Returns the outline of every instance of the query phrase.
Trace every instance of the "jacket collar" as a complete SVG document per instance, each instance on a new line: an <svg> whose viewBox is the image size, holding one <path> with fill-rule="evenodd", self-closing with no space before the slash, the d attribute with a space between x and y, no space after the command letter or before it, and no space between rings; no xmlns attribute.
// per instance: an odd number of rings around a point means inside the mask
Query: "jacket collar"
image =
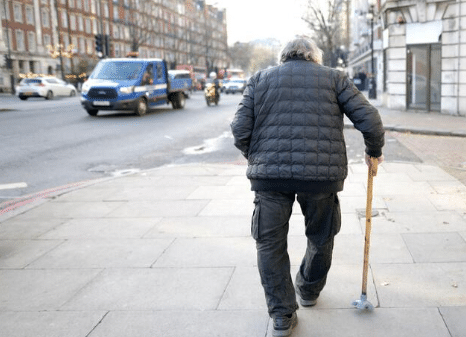
<svg viewBox="0 0 466 337"><path fill-rule="evenodd" d="M284 63L286 62L293 61L306 61L306 60L300 57L294 56L296 57L290 57L285 60Z"/></svg>

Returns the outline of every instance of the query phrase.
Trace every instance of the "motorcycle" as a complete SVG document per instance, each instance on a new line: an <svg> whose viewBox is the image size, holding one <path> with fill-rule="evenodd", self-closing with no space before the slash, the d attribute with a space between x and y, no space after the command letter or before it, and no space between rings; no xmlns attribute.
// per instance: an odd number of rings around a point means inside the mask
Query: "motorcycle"
<svg viewBox="0 0 466 337"><path fill-rule="evenodd" d="M208 83L205 88L204 91L205 98L208 106L209 106L212 104L218 105L219 99L219 95L220 94L216 95L214 83Z"/></svg>

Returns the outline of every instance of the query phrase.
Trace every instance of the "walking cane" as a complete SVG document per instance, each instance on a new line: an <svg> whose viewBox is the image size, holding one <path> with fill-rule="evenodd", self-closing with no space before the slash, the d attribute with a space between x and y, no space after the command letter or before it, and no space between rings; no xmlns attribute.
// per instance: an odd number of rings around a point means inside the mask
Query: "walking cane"
<svg viewBox="0 0 466 337"><path fill-rule="evenodd" d="M370 157L371 164L368 170L367 196L366 209L366 224L365 235L364 256L363 273L362 288L362 292L360 300L356 300L351 304L358 309L365 309L372 310L373 306L367 299L367 282L369 262L369 254L370 242L371 228L372 206L373 184L373 177L377 175L377 171L378 159L376 158Z"/></svg>

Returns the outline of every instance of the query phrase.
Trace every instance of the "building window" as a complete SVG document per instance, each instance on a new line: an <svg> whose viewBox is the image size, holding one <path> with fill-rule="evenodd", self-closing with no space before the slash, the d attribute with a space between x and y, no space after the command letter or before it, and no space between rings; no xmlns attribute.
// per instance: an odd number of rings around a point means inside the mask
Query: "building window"
<svg viewBox="0 0 466 337"><path fill-rule="evenodd" d="M97 34L97 22L95 18L93 18L92 21L93 25L92 23L93 29L93 34Z"/></svg>
<svg viewBox="0 0 466 337"><path fill-rule="evenodd" d="M13 6L14 12L14 20L17 22L23 22L22 15L22 8L21 4L14 4L14 8Z"/></svg>
<svg viewBox="0 0 466 337"><path fill-rule="evenodd" d="M70 14L70 27L72 30L76 30L76 16L74 14Z"/></svg>
<svg viewBox="0 0 466 337"><path fill-rule="evenodd" d="M43 37L44 41L43 41L45 46L51 45L51 36L49 35L44 35Z"/></svg>
<svg viewBox="0 0 466 337"><path fill-rule="evenodd" d="M74 46L76 50L78 50L79 53L78 46L78 41L77 37L73 36L72 39L72 43Z"/></svg>
<svg viewBox="0 0 466 337"><path fill-rule="evenodd" d="M85 21L85 28L86 33L90 34L92 29L91 24L91 20L88 18L86 18Z"/></svg>
<svg viewBox="0 0 466 337"><path fill-rule="evenodd" d="M85 42L84 38L79 38L79 49L80 53L83 53L83 55L86 51L85 46Z"/></svg>
<svg viewBox="0 0 466 337"><path fill-rule="evenodd" d="M45 27L49 27L49 14L48 10L43 8L41 11L42 26Z"/></svg>
<svg viewBox="0 0 466 337"><path fill-rule="evenodd" d="M68 24L67 15L65 11L60 11L61 24L62 26L60 27L67 28L68 26Z"/></svg>
<svg viewBox="0 0 466 337"><path fill-rule="evenodd" d="M25 73L24 65L24 61L22 60L18 60L18 64L19 72L21 73Z"/></svg>
<svg viewBox="0 0 466 337"><path fill-rule="evenodd" d="M68 7L70 8L74 8L75 6L75 1L73 0L68 0ZM65 0L65 4L66 2L66 0Z"/></svg>
<svg viewBox="0 0 466 337"><path fill-rule="evenodd" d="M85 12L89 12L90 8L89 4L89 0L84 0L84 10Z"/></svg>
<svg viewBox="0 0 466 337"><path fill-rule="evenodd" d="M114 25L113 28L113 38L115 39L119 39L119 27L116 25Z"/></svg>
<svg viewBox="0 0 466 337"><path fill-rule="evenodd" d="M31 52L35 52L36 50L36 44L35 33L30 31L29 33L28 31L28 51Z"/></svg>
<svg viewBox="0 0 466 337"><path fill-rule="evenodd" d="M26 20L27 24L34 25L34 16L33 7L27 6L26 9Z"/></svg>
<svg viewBox="0 0 466 337"><path fill-rule="evenodd" d="M76 8L78 9L82 9L82 0L76 0Z"/></svg>
<svg viewBox="0 0 466 337"><path fill-rule="evenodd" d="M16 50L20 51L24 51L25 50L24 39L24 32L21 30L17 30L15 31L16 39Z"/></svg>
<svg viewBox="0 0 466 337"><path fill-rule="evenodd" d="M83 23L83 19L82 16L78 16L78 30L80 31L84 31Z"/></svg>
<svg viewBox="0 0 466 337"><path fill-rule="evenodd" d="M10 20L10 14L9 7L7 4L6 9L6 16L5 13L5 5L4 7L2 3L0 10L1 14L1 18L4 19ZM7 0L3 0L5 1Z"/></svg>
<svg viewBox="0 0 466 337"><path fill-rule="evenodd" d="M93 40L88 39L87 41L86 39L87 43L87 54L92 54L93 50L94 44Z"/></svg>

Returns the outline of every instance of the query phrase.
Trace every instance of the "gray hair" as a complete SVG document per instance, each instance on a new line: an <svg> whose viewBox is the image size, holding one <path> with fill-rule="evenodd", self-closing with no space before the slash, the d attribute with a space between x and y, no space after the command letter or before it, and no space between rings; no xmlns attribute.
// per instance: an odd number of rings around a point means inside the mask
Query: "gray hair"
<svg viewBox="0 0 466 337"><path fill-rule="evenodd" d="M279 58L279 62L282 63L289 59L293 58L297 58L313 62L318 64L322 64L323 52L316 44L313 40L304 37L300 37L295 39L288 42L285 46L280 53Z"/></svg>

